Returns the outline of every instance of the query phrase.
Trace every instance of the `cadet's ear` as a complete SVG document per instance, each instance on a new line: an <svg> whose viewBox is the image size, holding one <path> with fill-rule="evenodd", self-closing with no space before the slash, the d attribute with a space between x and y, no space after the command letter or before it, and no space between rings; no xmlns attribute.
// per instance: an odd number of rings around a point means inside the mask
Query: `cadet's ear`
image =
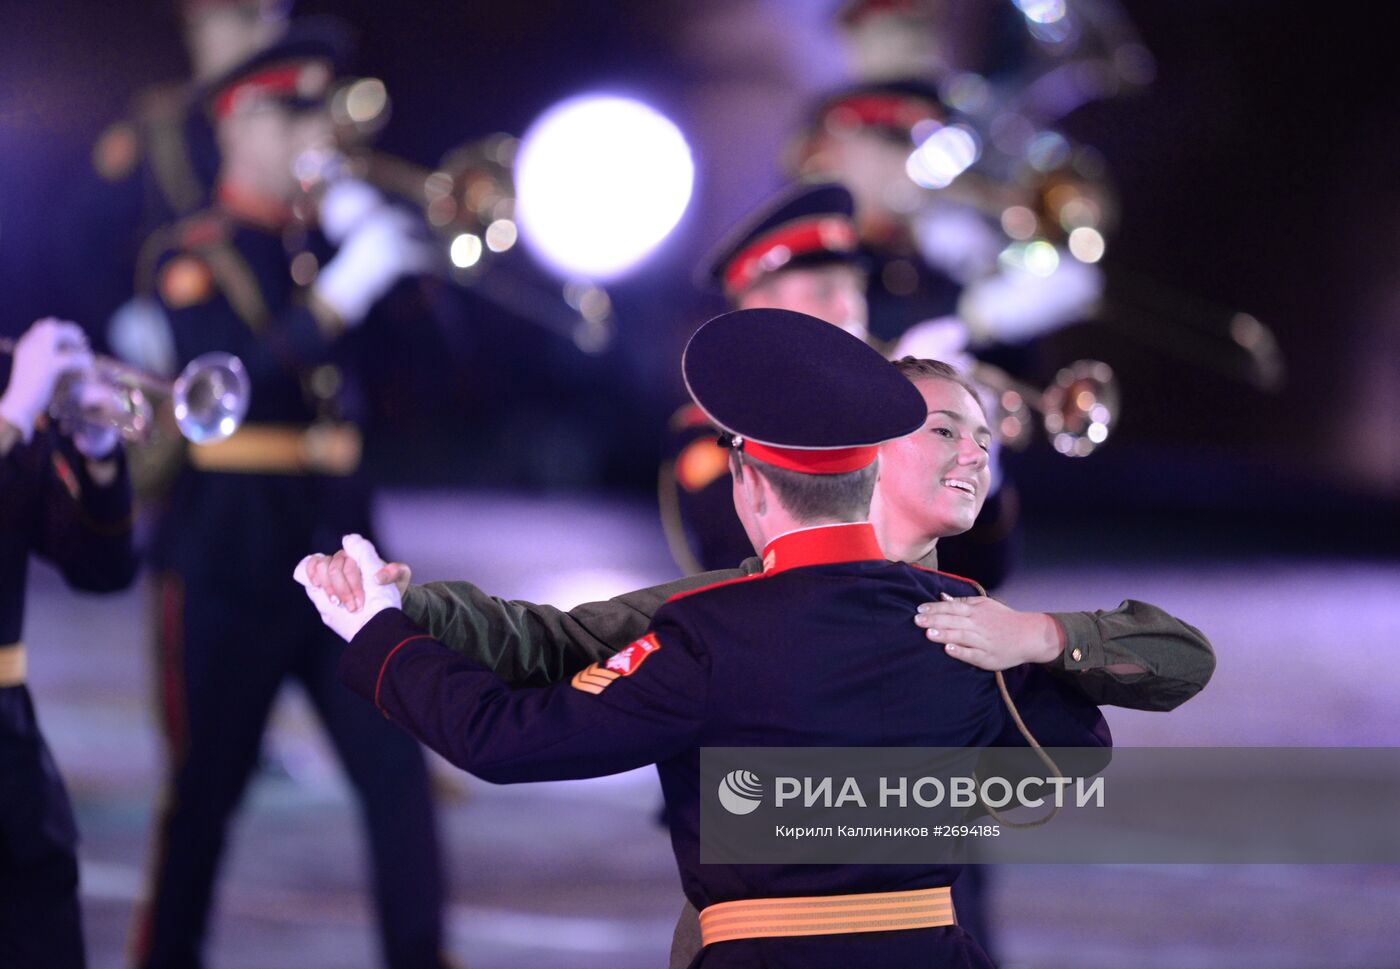
<svg viewBox="0 0 1400 969"><path fill-rule="evenodd" d="M755 512L760 515L766 514L768 501L771 491L771 485L765 476L750 466L747 479L751 482L755 492L754 504Z"/></svg>
<svg viewBox="0 0 1400 969"><path fill-rule="evenodd" d="M747 507L755 514L761 515L766 512L768 483L752 466L748 466L736 455L733 464L733 470L736 489Z"/></svg>

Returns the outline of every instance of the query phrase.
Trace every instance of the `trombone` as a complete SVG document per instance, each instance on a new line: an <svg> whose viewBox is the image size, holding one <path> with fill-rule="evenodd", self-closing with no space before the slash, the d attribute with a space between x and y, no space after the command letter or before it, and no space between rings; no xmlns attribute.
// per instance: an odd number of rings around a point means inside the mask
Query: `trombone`
<svg viewBox="0 0 1400 969"><path fill-rule="evenodd" d="M57 384L47 412L65 431L86 427L115 430L126 443L151 444L157 432L156 404L169 399L180 434L192 444L214 443L233 435L245 418L252 390L244 364L234 355L213 351L193 359L174 380L162 379L111 357L96 355L90 368L64 375ZM13 355L15 341L0 338L0 354Z"/></svg>

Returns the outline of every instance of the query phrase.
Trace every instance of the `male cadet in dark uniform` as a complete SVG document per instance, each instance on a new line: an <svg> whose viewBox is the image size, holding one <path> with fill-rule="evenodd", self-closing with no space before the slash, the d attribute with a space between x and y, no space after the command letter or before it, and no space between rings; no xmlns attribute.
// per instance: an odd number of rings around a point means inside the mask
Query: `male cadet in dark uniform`
<svg viewBox="0 0 1400 969"><path fill-rule="evenodd" d="M1213 650L1201 632L1150 604L1129 599L1110 612L1022 613L988 597L922 604L916 622L943 635L950 655L986 670L1009 669L1020 664L1041 664L1063 696L1138 709L1168 711L1202 690L1214 670ZM410 568L398 562L385 567L370 581L399 584L406 613L441 641L516 686L535 686L564 681L591 663L601 663L642 635L656 612L673 594L760 572L761 560L751 556L734 569L705 573L564 610L550 606L498 598L463 580L410 586ZM920 433L886 446L876 490L877 531L889 558L935 568L940 541L969 527L968 509L942 480L955 468L956 456L948 452L946 430L933 413ZM365 601L361 570L343 550L330 557L313 555L307 566L311 579L356 609ZM926 397L967 382L947 365L933 361L900 361L895 364ZM681 914L672 966L685 966L699 943L695 912ZM1025 710L1036 705L1023 694L1017 700ZM1007 676L1014 684L1028 668Z"/></svg>
<svg viewBox="0 0 1400 969"><path fill-rule="evenodd" d="M910 612L923 600L977 594L976 584L915 566L887 562L867 521L880 444L920 429L928 416L925 399L899 372L865 344L812 317L781 310L748 310L717 317L694 334L682 361L686 384L696 402L726 435L733 452L735 506L765 566L762 573L673 597L655 616L648 633L609 659L580 671L570 682L538 690L512 691L489 671L436 642L401 611L396 586L369 586L365 608L351 613L308 579L309 556L295 571L326 623L351 642L340 667L343 680L387 715L463 768L498 783L613 774L657 761L684 891L699 910L706 946L696 966L990 966L974 939L955 924L949 892L958 865L701 865L699 839L699 748L703 746L982 746L1010 737L993 676L935 650L909 622ZM974 397L949 383L954 443L966 480L985 480L987 429ZM772 916L759 930L742 928L746 906L760 899L841 896L844 910L813 937L800 920ZM1101 720L1090 706L1090 717L1062 719L1055 742L1101 744ZM371 544L349 535L344 547L364 571L383 566ZM894 919L893 905L915 905L894 927L871 931L871 920ZM977 504L972 488L957 501Z"/></svg>
<svg viewBox="0 0 1400 969"><path fill-rule="evenodd" d="M834 183L789 186L756 210L718 243L701 263L697 283L721 290L733 308L777 308L806 313L833 324L884 351L888 346L869 332L866 263L873 257L863 246L856 226L853 194L845 187ZM663 524L677 563L690 572L726 568L747 556L747 541L732 509L725 453L715 445L713 429L693 404L683 405L671 419L667 455L659 480ZM989 589L999 585L1011 569L1019 537L1015 489L1003 481L994 452L992 488L976 525L967 534L946 538L938 551L941 564L950 571L973 578ZM932 351L919 355L947 359L961 351L965 340L946 345L947 354ZM925 350L937 351L925 341Z"/></svg>
<svg viewBox="0 0 1400 969"><path fill-rule="evenodd" d="M50 319L37 322L18 341L0 400L0 966L22 968L68 969L85 965L78 896L77 832L65 788L40 731L26 681L26 654L21 639L28 558L31 552L57 565L70 587L95 592L116 591L130 584L137 568L131 538L131 489L116 434L100 428L82 429L72 441L47 422L43 414L61 377L92 362L82 330L74 324Z"/></svg>
<svg viewBox="0 0 1400 969"><path fill-rule="evenodd" d="M266 718L282 682L300 681L327 728L364 812L384 963L405 969L440 965L442 874L426 767L420 748L333 682L339 643L307 615L295 592L274 577L294 565L307 546L369 527L370 491L361 473L354 366L357 337L373 306L399 281L433 265L434 252L415 236L415 221L362 183L337 182L321 203L321 227L335 247L291 218L298 187L291 166L304 151L331 146L332 128L323 103L345 44L328 26L293 24L285 37L209 86L205 99L222 151L215 206L173 227L156 270L156 291L171 324L179 365L211 349L235 353L246 364L253 392L245 424L226 441L193 449L170 494L153 549L158 594L157 671L171 775L158 818L149 901L138 909L132 948L141 967L198 966L226 829L256 762Z"/></svg>

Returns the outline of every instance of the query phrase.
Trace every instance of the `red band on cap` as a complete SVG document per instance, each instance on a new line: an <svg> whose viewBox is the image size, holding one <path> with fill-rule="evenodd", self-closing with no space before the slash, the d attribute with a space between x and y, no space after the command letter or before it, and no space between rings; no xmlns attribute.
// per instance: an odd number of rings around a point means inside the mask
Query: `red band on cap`
<svg viewBox="0 0 1400 969"><path fill-rule="evenodd" d="M928 3L921 0L862 0L862 2L848 3L838 14L841 24L848 27L853 26L871 16L887 14L928 17L933 13Z"/></svg>
<svg viewBox="0 0 1400 969"><path fill-rule="evenodd" d="M870 465L877 457L879 446L875 445L826 450L810 450L769 446L746 439L743 443L743 453L763 462L783 469L810 474L839 474L857 471Z"/></svg>
<svg viewBox="0 0 1400 969"><path fill-rule="evenodd" d="M823 115L823 123L829 130L854 129L876 126L908 131L921 121L932 119L942 121L942 116L935 105L925 99L907 95L891 94L865 94L840 100L828 107Z"/></svg>
<svg viewBox="0 0 1400 969"><path fill-rule="evenodd" d="M743 291L762 275L780 269L795 257L814 252L846 253L856 251L857 235L854 225L845 217L826 215L789 222L760 237L730 260L723 274L725 292L732 295Z"/></svg>
<svg viewBox="0 0 1400 969"><path fill-rule="evenodd" d="M329 78L328 70L321 62L304 62L276 65L238 80L219 93L213 105L213 114L217 119L230 115L239 101L252 92L259 94L307 94L302 89L308 77L308 71L314 71ZM313 95L318 96L324 91L315 91Z"/></svg>

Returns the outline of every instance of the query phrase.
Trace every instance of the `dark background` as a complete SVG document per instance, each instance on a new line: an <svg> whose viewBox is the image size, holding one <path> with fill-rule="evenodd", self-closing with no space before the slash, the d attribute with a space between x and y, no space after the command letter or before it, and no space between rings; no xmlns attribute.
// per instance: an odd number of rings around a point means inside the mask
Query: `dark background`
<svg viewBox="0 0 1400 969"><path fill-rule="evenodd" d="M1290 367L1285 389L1270 395L1149 350L1109 317L1043 341L1040 378L1077 356L1097 356L1113 364L1124 385L1123 415L1113 442L1088 460L1064 460L1040 442L1012 461L1033 516L1072 525L1080 520L1199 524L1285 545L1337 544L1393 553L1400 496L1400 335L1400 199L1392 40L1369 5L1134 1L1124 5L1157 61L1157 79L1145 92L1079 109L1062 127L1104 153L1120 196L1123 213L1104 267L1164 291L1164 317L1189 312L1202 322L1245 309L1274 328ZM676 233L639 271L610 287L618 312L618 338L606 353L588 357L567 341L464 294L461 330L406 329L404 340L385 340L376 431L381 477L399 484L647 490L653 483L661 428L682 395L677 365L684 338L719 305L690 288L689 269L722 228L781 182L775 154L812 93L841 79L831 46L803 48L834 3L678 2L385 3L297 3L297 13L336 13L360 29L359 71L384 78L395 101L380 147L429 165L454 146L502 129L518 134L550 103L588 88L641 95L682 126L697 156L697 191ZM40 314L73 315L100 332L92 307L113 284L98 249L78 239L101 235L107 213L88 160L94 140L144 85L187 75L173 4L6 3L0 11L0 333L15 335ZM757 22L787 45L768 52L752 36ZM715 110L729 89L758 93ZM112 245L132 245L114 219Z"/></svg>

